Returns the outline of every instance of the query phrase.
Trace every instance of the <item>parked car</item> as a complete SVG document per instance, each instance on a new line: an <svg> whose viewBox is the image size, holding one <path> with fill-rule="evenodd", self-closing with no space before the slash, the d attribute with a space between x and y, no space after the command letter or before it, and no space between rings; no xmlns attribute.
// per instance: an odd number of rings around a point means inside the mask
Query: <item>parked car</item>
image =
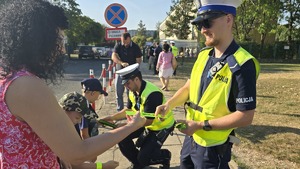
<svg viewBox="0 0 300 169"><path fill-rule="evenodd" d="M97 57L95 53L92 48L94 47L92 46L79 46L79 51L78 55L79 59L91 57L91 58L95 59L95 57Z"/></svg>
<svg viewBox="0 0 300 169"><path fill-rule="evenodd" d="M94 47L92 48L94 52L95 53L97 58L100 59L100 57L105 57L104 54L105 56L105 51L103 51L102 47Z"/></svg>

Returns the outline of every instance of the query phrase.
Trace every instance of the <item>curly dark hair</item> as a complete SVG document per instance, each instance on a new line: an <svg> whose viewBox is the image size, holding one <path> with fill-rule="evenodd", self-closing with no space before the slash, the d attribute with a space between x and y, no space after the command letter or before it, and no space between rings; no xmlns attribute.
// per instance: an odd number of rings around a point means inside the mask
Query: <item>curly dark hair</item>
<svg viewBox="0 0 300 169"><path fill-rule="evenodd" d="M62 30L67 29L68 23L63 9L44 0L9 0L0 6L0 53L0 62L2 70L2 77L6 77L7 75L12 74L19 70L24 69L47 81L56 82L57 78L63 77L63 53L62 49L63 39L59 31Z"/></svg>

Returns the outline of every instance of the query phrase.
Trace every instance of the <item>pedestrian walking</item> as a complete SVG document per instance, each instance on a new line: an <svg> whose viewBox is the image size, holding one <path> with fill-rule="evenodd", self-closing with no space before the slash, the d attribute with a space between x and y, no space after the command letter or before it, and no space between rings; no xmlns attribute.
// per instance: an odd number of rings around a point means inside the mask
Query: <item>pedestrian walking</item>
<svg viewBox="0 0 300 169"><path fill-rule="evenodd" d="M159 55L158 61L156 67L156 69L159 73L159 77L162 84L162 90L169 91L169 87L168 89L169 83L169 79L173 74L174 69L173 69L172 65L172 61L174 57L172 53L171 51L170 53L170 45L168 44L164 44L163 46L163 50Z"/></svg>
<svg viewBox="0 0 300 169"><path fill-rule="evenodd" d="M155 55L154 64L154 68L155 66L153 75L158 75L158 70L157 72L156 67L158 60L159 55L162 51L162 48L160 47L159 42L156 42L155 44L154 57Z"/></svg>

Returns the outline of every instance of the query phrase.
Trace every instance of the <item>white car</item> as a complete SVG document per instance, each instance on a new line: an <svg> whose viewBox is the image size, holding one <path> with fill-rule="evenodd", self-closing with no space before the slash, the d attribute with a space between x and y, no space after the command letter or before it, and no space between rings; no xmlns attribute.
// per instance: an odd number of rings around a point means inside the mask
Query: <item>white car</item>
<svg viewBox="0 0 300 169"><path fill-rule="evenodd" d="M101 57L107 57L107 51L106 53L105 47L93 47L94 52L96 53Z"/></svg>

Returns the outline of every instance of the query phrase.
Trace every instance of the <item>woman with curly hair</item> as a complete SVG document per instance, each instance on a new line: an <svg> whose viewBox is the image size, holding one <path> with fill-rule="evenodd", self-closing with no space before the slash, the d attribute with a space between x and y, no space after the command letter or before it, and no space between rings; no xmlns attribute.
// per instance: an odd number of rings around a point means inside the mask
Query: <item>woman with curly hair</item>
<svg viewBox="0 0 300 169"><path fill-rule="evenodd" d="M0 78L0 168L60 168L57 160L57 156L66 161L72 164L79 164L102 153L123 139L132 132L144 125L145 119L138 115L133 117L128 125L85 140L81 140L69 118L57 102L56 97L44 81L54 83L63 76L63 53L64 49L63 42L64 31L68 26L67 19L62 9L44 0L11 0L2 2L0 10Z"/></svg>

